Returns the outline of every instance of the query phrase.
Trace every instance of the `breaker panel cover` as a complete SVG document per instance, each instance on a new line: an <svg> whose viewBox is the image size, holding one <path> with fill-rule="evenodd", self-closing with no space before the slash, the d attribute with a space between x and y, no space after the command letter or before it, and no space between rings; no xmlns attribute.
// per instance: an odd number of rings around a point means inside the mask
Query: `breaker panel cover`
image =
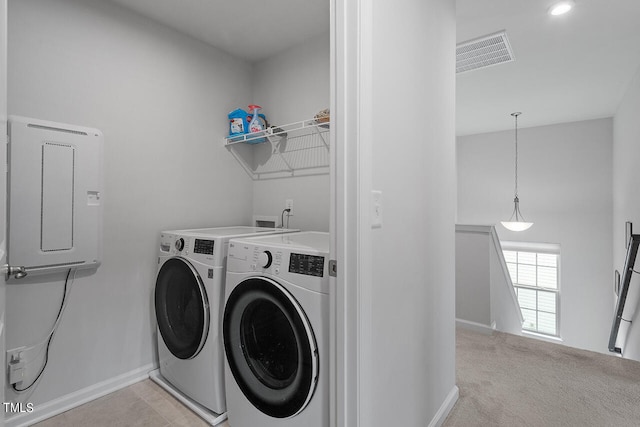
<svg viewBox="0 0 640 427"><path fill-rule="evenodd" d="M9 121L8 181L8 199L9 203L7 260L10 266L25 267L28 274L42 274L72 268L96 268L100 265L102 254L103 179L102 170L103 136L99 130L89 128L22 117L10 116Z"/></svg>

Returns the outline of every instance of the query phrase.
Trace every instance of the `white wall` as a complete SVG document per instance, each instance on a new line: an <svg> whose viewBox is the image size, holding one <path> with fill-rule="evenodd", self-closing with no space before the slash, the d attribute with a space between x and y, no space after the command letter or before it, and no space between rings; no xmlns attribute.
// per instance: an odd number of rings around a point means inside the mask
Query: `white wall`
<svg viewBox="0 0 640 427"><path fill-rule="evenodd" d="M94 127L104 132L105 207L103 265L92 275L78 274L67 309L51 347L49 365L30 401L38 404L155 362L155 321L151 302L155 278L158 232L165 229L251 223L252 182L222 145L221 138L226 132L227 105L240 105L250 98L251 65L103 0L17 0L9 3L9 113ZM7 348L28 345L42 338L52 325L62 296L62 275L42 279L28 278L7 289ZM31 381L39 369L39 361L28 366L27 381ZM5 399L13 399L10 391Z"/></svg>
<svg viewBox="0 0 640 427"><path fill-rule="evenodd" d="M625 221L633 222L635 235L640 233L640 174L638 167L640 160L640 91L640 69L629 87L623 100L614 118L613 194L613 265L615 269L623 271L626 253L625 242ZM623 347L624 357L640 360L640 333L638 308L640 301L640 278L638 274L634 274L629 289L624 317L634 322L629 329L627 323L622 321L618 344ZM636 271L640 264L640 260L636 260Z"/></svg>
<svg viewBox="0 0 640 427"><path fill-rule="evenodd" d="M363 284L371 295L371 318L361 318L361 322L371 322L361 327L371 332L371 352L361 355L371 366L368 395L371 419L361 424L375 426L424 426L437 421L457 396L455 381L455 116L455 2L451 0L401 0L396 2L371 2L372 14L371 64L364 62L360 71L364 75L372 74L372 90L359 95L371 99L372 117L372 189L382 191L383 227L371 230L372 282Z"/></svg>
<svg viewBox="0 0 640 427"><path fill-rule="evenodd" d="M253 102L264 107L263 112L272 125L286 124L313 118L315 114L329 106L329 33L313 38L268 59L255 64L253 69L252 96ZM329 231L329 175L286 178L270 180L256 181L254 185L253 198L254 214L276 216L280 219L286 199L294 199L294 215L290 217L289 227L307 230Z"/></svg>
<svg viewBox="0 0 640 427"><path fill-rule="evenodd" d="M490 246L491 242L489 233L469 232L457 226L456 232L456 319L474 323L491 329L491 279Z"/></svg>
<svg viewBox="0 0 640 427"><path fill-rule="evenodd" d="M508 219L513 208L514 162L514 132L510 131L458 137L458 222L468 224L495 224L501 240L556 243L561 245L561 337L567 345L606 353L612 313L612 271L612 119L595 120L532 128L519 128L519 191L521 211L526 219L534 222L534 227L521 233L507 231L498 221ZM526 113L520 117L519 124L526 125Z"/></svg>

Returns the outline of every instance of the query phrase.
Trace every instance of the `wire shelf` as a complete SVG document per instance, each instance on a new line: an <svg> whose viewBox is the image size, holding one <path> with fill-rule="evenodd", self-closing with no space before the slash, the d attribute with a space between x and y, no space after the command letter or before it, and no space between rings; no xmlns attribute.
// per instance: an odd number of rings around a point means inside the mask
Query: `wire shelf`
<svg viewBox="0 0 640 427"><path fill-rule="evenodd" d="M329 134L330 122L319 123L312 119L280 126L273 126L259 132L228 137L224 138L224 144L253 180L258 180L297 176L328 174L330 158Z"/></svg>

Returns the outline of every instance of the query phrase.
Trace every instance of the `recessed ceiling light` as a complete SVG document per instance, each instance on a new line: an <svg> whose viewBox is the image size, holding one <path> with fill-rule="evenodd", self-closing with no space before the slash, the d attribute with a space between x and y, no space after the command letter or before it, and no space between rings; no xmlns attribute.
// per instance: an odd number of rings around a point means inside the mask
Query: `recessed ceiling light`
<svg viewBox="0 0 640 427"><path fill-rule="evenodd" d="M562 1L555 4L549 9L549 14L553 16L556 16L564 14L570 11L575 5L575 1L571 0L566 0L568 1Z"/></svg>

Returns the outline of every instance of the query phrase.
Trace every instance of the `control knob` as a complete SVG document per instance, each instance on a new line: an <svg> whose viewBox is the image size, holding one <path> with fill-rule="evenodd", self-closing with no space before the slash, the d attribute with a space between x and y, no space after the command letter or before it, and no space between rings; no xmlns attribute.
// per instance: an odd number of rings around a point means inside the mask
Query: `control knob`
<svg viewBox="0 0 640 427"><path fill-rule="evenodd" d="M264 251L258 255L258 264L263 268L269 268L271 265L273 260L272 255L270 251Z"/></svg>
<svg viewBox="0 0 640 427"><path fill-rule="evenodd" d="M185 243L183 238L178 238L180 239L176 240L174 245L176 250L178 251L182 251L184 248Z"/></svg>

